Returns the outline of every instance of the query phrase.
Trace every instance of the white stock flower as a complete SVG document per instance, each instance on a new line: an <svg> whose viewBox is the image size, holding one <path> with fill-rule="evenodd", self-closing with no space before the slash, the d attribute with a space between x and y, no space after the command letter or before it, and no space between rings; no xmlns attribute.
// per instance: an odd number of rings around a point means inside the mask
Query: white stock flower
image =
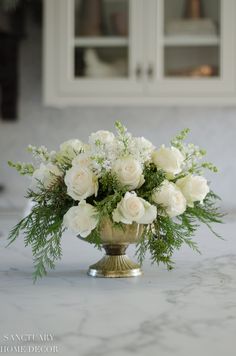
<svg viewBox="0 0 236 356"><path fill-rule="evenodd" d="M157 215L157 211L156 207L145 200L141 198L137 197L136 192L126 192L125 196L122 199L118 204L112 215L114 222L121 222L125 224L131 224L135 222L139 224L148 224L152 223L155 219Z"/></svg>
<svg viewBox="0 0 236 356"><path fill-rule="evenodd" d="M64 142L60 145L60 150L59 154L69 159L73 159L83 148L84 145L83 144L80 140L76 139L71 139Z"/></svg>
<svg viewBox="0 0 236 356"><path fill-rule="evenodd" d="M187 201L188 206L192 207L195 205L193 204L195 201L199 201L202 203L209 191L209 187L205 178L201 176L197 176L189 175L185 177L180 179L176 182L177 185L181 190Z"/></svg>
<svg viewBox="0 0 236 356"><path fill-rule="evenodd" d="M50 187L56 179L58 177L62 177L63 173L55 164L49 163L47 164L41 163L39 168L35 170L32 176L31 184L30 185L30 189L31 189L36 192L40 187L39 186L39 180L42 184L46 188Z"/></svg>
<svg viewBox="0 0 236 356"><path fill-rule="evenodd" d="M49 155L49 159L51 162L55 162L56 160L57 152L54 150L50 152Z"/></svg>
<svg viewBox="0 0 236 356"><path fill-rule="evenodd" d="M112 132L104 130L100 130L96 132L91 134L89 138L89 143L92 144L96 144L97 141L101 142L103 144L109 144L113 142L115 138L114 134Z"/></svg>
<svg viewBox="0 0 236 356"><path fill-rule="evenodd" d="M117 159L114 163L112 169L113 173L116 174L117 177L119 181L122 185L126 186L131 190L141 187L141 186L144 182L144 178L142 172L142 167L141 163L137 160L129 156L129 157Z"/></svg>
<svg viewBox="0 0 236 356"><path fill-rule="evenodd" d="M171 217L174 217L182 214L186 209L186 200L180 189L173 183L172 183L167 180L163 181L160 188L155 191L154 192L152 196L153 201L158 204L160 204L164 208L167 215Z"/></svg>
<svg viewBox="0 0 236 356"><path fill-rule="evenodd" d="M75 233L80 235L82 237L87 237L91 232L94 228L96 228L98 221L98 214L97 209L93 206L89 204L84 201L81 201L78 206L71 207L64 216L63 223L64 225Z"/></svg>
<svg viewBox="0 0 236 356"><path fill-rule="evenodd" d="M163 145L161 148L153 152L152 157L153 162L156 166L156 167L161 169L165 172L173 176L181 172L183 163L185 158L183 155L177 148L173 147L168 148Z"/></svg>
<svg viewBox="0 0 236 356"><path fill-rule="evenodd" d="M135 140L134 141L136 146L139 151L139 155L140 155L143 162L145 162L151 159L152 152L153 152L155 148L153 144L148 140L143 137L137 137L133 139Z"/></svg>
<svg viewBox="0 0 236 356"><path fill-rule="evenodd" d="M75 200L79 200L79 201L84 199L95 194L95 196L97 195L98 187L98 182L97 178L89 168L77 166L73 166L73 167L69 169L66 173L65 178L65 183L67 187L67 194L73 198Z"/></svg>
<svg viewBox="0 0 236 356"><path fill-rule="evenodd" d="M91 159L89 154L87 153L81 153L75 157L72 161L72 166L89 167L91 163Z"/></svg>

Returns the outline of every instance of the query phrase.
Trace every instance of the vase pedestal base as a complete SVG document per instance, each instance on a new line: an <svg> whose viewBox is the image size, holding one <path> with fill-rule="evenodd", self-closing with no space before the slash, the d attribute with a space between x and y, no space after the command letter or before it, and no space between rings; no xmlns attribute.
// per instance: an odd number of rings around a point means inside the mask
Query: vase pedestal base
<svg viewBox="0 0 236 356"><path fill-rule="evenodd" d="M103 246L107 254L100 260L96 263L90 266L88 271L88 275L95 277L120 278L131 277L142 275L142 272L140 266L132 261L125 253L125 251L128 246L127 244L116 244L111 245L105 245Z"/></svg>

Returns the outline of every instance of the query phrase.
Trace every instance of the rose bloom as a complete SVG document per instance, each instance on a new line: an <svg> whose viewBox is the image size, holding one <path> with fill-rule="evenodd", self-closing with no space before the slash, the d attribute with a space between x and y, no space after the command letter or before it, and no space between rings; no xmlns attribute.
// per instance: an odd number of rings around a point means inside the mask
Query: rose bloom
<svg viewBox="0 0 236 356"><path fill-rule="evenodd" d="M195 201L199 201L202 203L206 196L209 192L209 187L207 183L207 181L204 177L200 176L187 175L187 176L178 180L177 180L176 184L181 190L187 201L188 206L193 207Z"/></svg>
<svg viewBox="0 0 236 356"><path fill-rule="evenodd" d="M73 167L69 169L66 173L65 178L65 183L67 187L67 194L70 196L75 200L81 200L86 199L86 198L95 194L95 196L97 195L98 187L98 180L97 178L89 168L77 166L73 166Z"/></svg>
<svg viewBox="0 0 236 356"><path fill-rule="evenodd" d="M154 202L161 205L165 210L165 212L168 216L173 217L180 215L186 210L186 200L180 189L173 183L169 182L170 181L167 180L163 181L160 187L153 192L152 198Z"/></svg>
<svg viewBox="0 0 236 356"><path fill-rule="evenodd" d="M92 144L96 144L96 141L100 141L103 144L109 144L113 142L115 138L114 134L112 132L104 130L100 130L96 132L91 134L89 138L89 143Z"/></svg>
<svg viewBox="0 0 236 356"><path fill-rule="evenodd" d="M42 184L46 189L50 187L55 181L57 177L62 177L63 173L55 164L49 163L47 164L41 163L40 167L33 172L30 188L34 191L36 191L40 188L39 184L39 180Z"/></svg>
<svg viewBox="0 0 236 356"><path fill-rule="evenodd" d="M84 201L81 201L78 206L71 207L64 216L63 222L64 226L68 228L74 232L74 233L78 234L82 237L86 237L90 234L92 230L96 228L98 221L98 214L97 209L93 206L89 204Z"/></svg>
<svg viewBox="0 0 236 356"><path fill-rule="evenodd" d="M183 155L177 148L173 147L168 148L164 146L161 147L161 148L157 150L152 153L152 159L157 168L161 169L165 172L171 174L169 175L173 176L181 172L183 163L185 158Z"/></svg>
<svg viewBox="0 0 236 356"><path fill-rule="evenodd" d="M138 197L135 192L129 193L131 192L126 192L125 196L122 199L118 204L116 209L113 212L112 216L114 222L121 222L125 224L131 224L135 222L139 224L148 224L152 223L155 219L157 215L157 211L156 207L143 199Z"/></svg>
<svg viewBox="0 0 236 356"><path fill-rule="evenodd" d="M128 187L128 189L132 190L141 187L141 186L144 182L144 178L142 172L142 167L140 162L135 159L131 157L127 157L116 160L112 168L113 173L117 176L118 179L121 184Z"/></svg>

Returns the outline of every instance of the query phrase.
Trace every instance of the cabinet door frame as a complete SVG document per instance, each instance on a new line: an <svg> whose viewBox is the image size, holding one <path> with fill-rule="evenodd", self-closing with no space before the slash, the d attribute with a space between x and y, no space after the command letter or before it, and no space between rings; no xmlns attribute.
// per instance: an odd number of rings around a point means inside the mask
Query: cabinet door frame
<svg viewBox="0 0 236 356"><path fill-rule="evenodd" d="M114 98L133 97L142 96L144 88L142 77L136 75L137 66L143 67L143 53L142 8L143 4L142 0L129 0L129 41L128 45L129 69L129 77L125 78L109 78L105 79L79 78L75 78L73 73L74 61L74 0L45 0L44 3L44 50L44 102L50 105L61 106L80 103L87 104L111 103Z"/></svg>
<svg viewBox="0 0 236 356"><path fill-rule="evenodd" d="M130 67L130 78L118 80L109 79L99 80L75 80L72 73L73 63L69 58L73 58L72 45L70 34L74 26L73 5L73 0L44 0L43 65L43 94L44 104L56 107L64 107L70 105L84 106L89 105L96 106L129 105L141 106L150 105L175 105L179 106L206 105L236 105L236 23L234 17L236 10L236 0L221 0L222 6L222 25L222 46L221 50L222 70L222 77L207 79L183 79L177 78L171 79L163 77L162 70L164 63L162 40L163 40L163 17L163 5L165 0L130 0L130 44L131 48ZM152 78L148 75L148 70L151 65L155 69ZM141 76L137 79L136 72L137 64L142 70Z"/></svg>
<svg viewBox="0 0 236 356"><path fill-rule="evenodd" d="M182 78L170 78L164 76L164 0L150 0L149 10L146 15L148 17L155 16L155 20L151 20L155 25L149 28L149 44L147 64L153 66L153 78L148 81L147 86L148 96L166 97L166 102L171 102L174 97L174 101L189 98L197 102L197 98L203 98L203 102L206 95L209 98L226 97L235 96L236 90L236 67L234 62L236 57L236 41L235 37L236 29L234 15L236 12L236 2L233 0L221 0L221 19L220 52L220 76L212 78L198 78L194 79Z"/></svg>

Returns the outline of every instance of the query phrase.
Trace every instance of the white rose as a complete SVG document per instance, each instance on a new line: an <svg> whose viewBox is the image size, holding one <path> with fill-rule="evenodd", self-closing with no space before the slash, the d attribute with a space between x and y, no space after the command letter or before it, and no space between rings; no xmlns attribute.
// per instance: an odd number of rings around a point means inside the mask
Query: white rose
<svg viewBox="0 0 236 356"><path fill-rule="evenodd" d="M39 185L39 180L47 190L55 181L57 177L62 177L63 173L57 166L51 163L46 164L42 163L41 163L40 167L33 172L30 188L34 191L36 191L40 188Z"/></svg>
<svg viewBox="0 0 236 356"><path fill-rule="evenodd" d="M80 140L76 139L71 139L67 141L66 141L60 145L60 150L59 154L63 156L69 158L67 159L72 159L82 150L84 145L83 144Z"/></svg>
<svg viewBox="0 0 236 356"><path fill-rule="evenodd" d="M182 214L186 209L186 200L180 189L173 183L172 183L167 180L166 180L162 182L160 189L158 189L153 193L152 198L155 203L162 205L165 210L166 214L171 217L174 217Z"/></svg>
<svg viewBox="0 0 236 356"><path fill-rule="evenodd" d="M118 203L117 208L113 211L112 218L113 216L113 221L117 222L121 222L125 224L131 224L135 222L139 224L148 224L152 223L155 219L157 215L157 210L155 206L149 203L143 199L138 197L135 192L127 192L120 202Z"/></svg>
<svg viewBox="0 0 236 356"><path fill-rule="evenodd" d="M97 178L89 168L77 166L73 166L73 167L69 169L66 173L65 178L65 183L67 187L67 194L73 198L75 200L82 200L94 194L97 195L98 186L98 182Z"/></svg>
<svg viewBox="0 0 236 356"><path fill-rule="evenodd" d="M113 142L115 138L114 134L112 132L104 130L100 130L96 132L91 134L89 138L89 143L92 144L96 144L97 141L99 141L103 144L109 144Z"/></svg>
<svg viewBox="0 0 236 356"><path fill-rule="evenodd" d="M89 167L89 166L91 163L91 159L88 153L81 153L75 157L72 161L72 166Z"/></svg>
<svg viewBox="0 0 236 356"><path fill-rule="evenodd" d="M153 162L156 166L156 167L161 169L167 173L171 175L175 175L181 172L182 166L183 163L185 158L183 155L177 148L173 147L168 148L164 146L161 147L161 148L153 152L152 157Z"/></svg>
<svg viewBox="0 0 236 356"><path fill-rule="evenodd" d="M185 177L178 180L177 180L176 184L181 190L187 201L188 206L192 207L194 206L193 202L198 201L203 202L204 198L205 198L209 191L209 187L205 178L201 176L197 176L189 175Z"/></svg>
<svg viewBox="0 0 236 356"><path fill-rule="evenodd" d="M91 232L94 228L96 228L98 221L98 214L97 209L93 206L89 204L84 201L81 201L78 206L71 207L64 216L63 222L64 226L68 228L77 234L78 234L82 237L87 237Z"/></svg>
<svg viewBox="0 0 236 356"><path fill-rule="evenodd" d="M126 186L131 190L138 188L144 183L144 178L142 174L142 167L140 162L135 159L131 157L128 157L116 160L112 168L113 173L116 174L116 175L118 179L121 184Z"/></svg>

